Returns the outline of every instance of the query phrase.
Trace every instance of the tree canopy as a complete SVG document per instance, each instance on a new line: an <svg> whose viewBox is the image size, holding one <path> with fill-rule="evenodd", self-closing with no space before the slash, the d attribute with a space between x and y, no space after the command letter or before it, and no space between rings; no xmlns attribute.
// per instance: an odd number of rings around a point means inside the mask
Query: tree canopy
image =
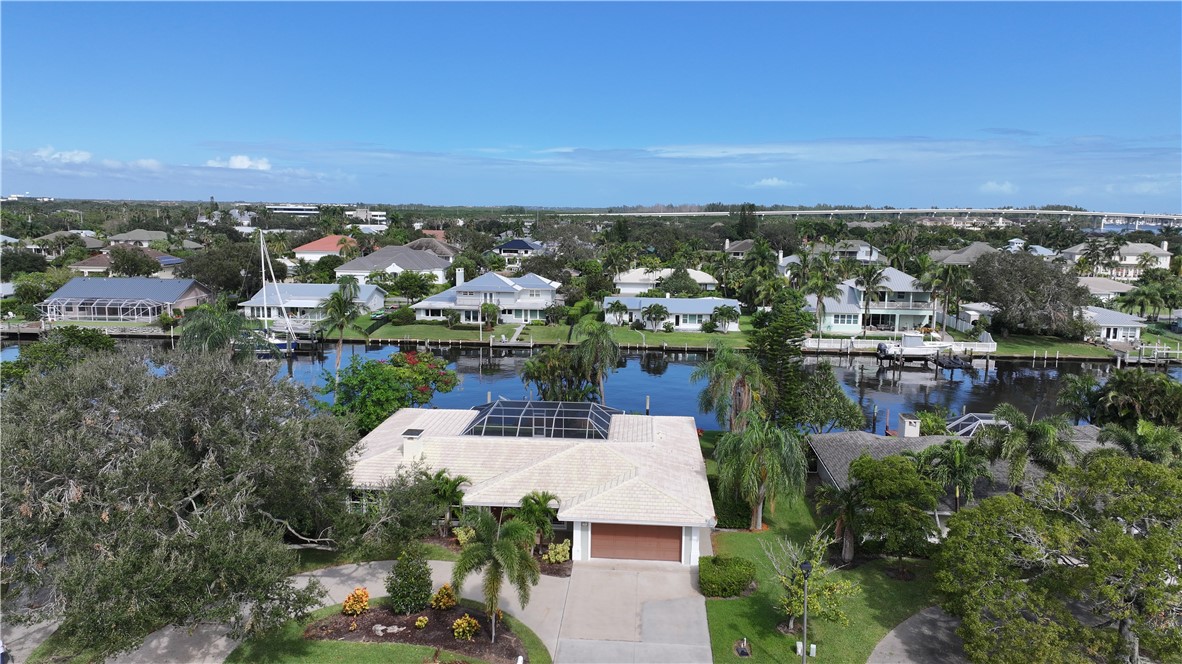
<svg viewBox="0 0 1182 664"><path fill-rule="evenodd" d="M1015 332L1061 336L1068 338L1082 338L1089 327L1077 317L1078 308L1088 303L1088 291L1079 284L1076 276L1041 258L1025 252L1014 253L1001 251L980 257L970 269L978 300L995 306L997 310L990 319L992 329L1004 335Z"/></svg>
<svg viewBox="0 0 1182 664"><path fill-rule="evenodd" d="M332 394L334 398L330 410L336 415L353 416L362 435L370 432L396 411L403 408L427 405L437 393L451 392L459 382L456 372L446 369L447 361L428 353L418 353L411 351L394 353L386 360L366 360L354 355L347 366L340 372L336 381L325 380L323 394Z"/></svg>

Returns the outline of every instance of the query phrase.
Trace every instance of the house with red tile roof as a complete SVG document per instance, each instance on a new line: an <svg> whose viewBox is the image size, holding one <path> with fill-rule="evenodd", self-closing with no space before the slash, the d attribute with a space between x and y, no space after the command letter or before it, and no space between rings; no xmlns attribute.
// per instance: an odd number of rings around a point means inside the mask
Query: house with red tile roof
<svg viewBox="0 0 1182 664"><path fill-rule="evenodd" d="M326 256L332 255L340 256L344 246L358 246L356 240L348 236L334 234L297 247L293 251L297 260L305 260L313 263ZM343 246L341 240L346 240Z"/></svg>

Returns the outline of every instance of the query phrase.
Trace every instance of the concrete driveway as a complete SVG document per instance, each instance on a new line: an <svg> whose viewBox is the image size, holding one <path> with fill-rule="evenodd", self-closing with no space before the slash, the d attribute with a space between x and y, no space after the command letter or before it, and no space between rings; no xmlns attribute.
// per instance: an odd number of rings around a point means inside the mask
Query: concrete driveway
<svg viewBox="0 0 1182 664"><path fill-rule="evenodd" d="M674 563L605 561L575 562L569 585L554 659L556 664L673 663L708 663L712 661L709 633L704 601L696 588L696 574L690 568Z"/></svg>

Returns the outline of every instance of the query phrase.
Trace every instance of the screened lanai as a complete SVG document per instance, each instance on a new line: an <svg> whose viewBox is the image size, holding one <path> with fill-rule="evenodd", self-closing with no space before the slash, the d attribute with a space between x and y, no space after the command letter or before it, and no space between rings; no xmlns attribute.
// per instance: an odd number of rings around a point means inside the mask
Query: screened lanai
<svg viewBox="0 0 1182 664"><path fill-rule="evenodd" d="M170 310L170 304L154 300L139 298L99 298L61 297L47 300L36 305L44 317L59 320L82 320L102 322L150 322L156 320L161 314Z"/></svg>
<svg viewBox="0 0 1182 664"><path fill-rule="evenodd" d="M463 432L463 435L508 437L530 437L596 439L607 440L611 417L624 411L597 404L585 402L568 402L499 400L472 408L479 413Z"/></svg>

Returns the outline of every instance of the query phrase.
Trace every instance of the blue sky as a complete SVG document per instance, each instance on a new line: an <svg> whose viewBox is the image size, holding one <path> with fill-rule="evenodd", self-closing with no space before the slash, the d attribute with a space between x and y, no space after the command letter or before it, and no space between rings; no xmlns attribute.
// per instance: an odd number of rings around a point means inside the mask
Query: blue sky
<svg viewBox="0 0 1182 664"><path fill-rule="evenodd" d="M1067 203L1095 210L1182 212L1182 3L579 3L3 3L0 7L2 192L74 197L275 201L592 206L733 202L951 207Z"/></svg>

